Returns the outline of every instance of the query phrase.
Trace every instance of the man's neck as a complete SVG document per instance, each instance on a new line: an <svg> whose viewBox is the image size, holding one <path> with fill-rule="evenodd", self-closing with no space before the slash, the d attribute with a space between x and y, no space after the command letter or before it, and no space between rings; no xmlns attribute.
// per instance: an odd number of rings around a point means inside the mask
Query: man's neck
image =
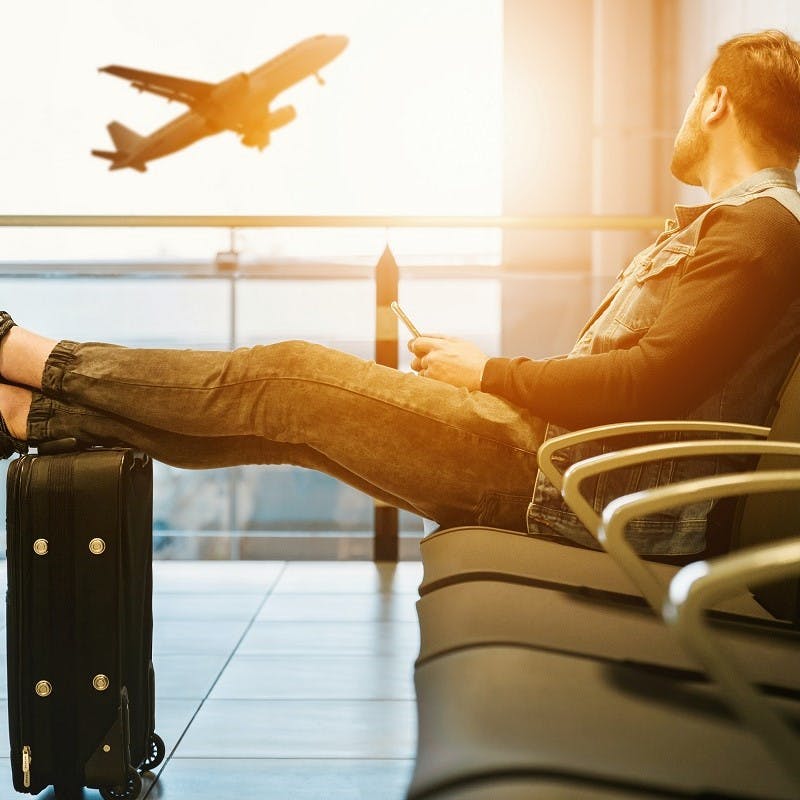
<svg viewBox="0 0 800 800"><path fill-rule="evenodd" d="M780 163L780 159L773 157L755 157L748 153L738 152L723 159L717 159L709 158L701 175L701 184L713 201L755 173L768 168L791 168L787 163Z"/></svg>

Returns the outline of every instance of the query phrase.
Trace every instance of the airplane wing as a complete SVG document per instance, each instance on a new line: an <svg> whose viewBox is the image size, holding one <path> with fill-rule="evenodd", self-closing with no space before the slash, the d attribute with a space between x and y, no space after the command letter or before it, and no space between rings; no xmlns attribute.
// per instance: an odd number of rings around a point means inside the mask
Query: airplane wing
<svg viewBox="0 0 800 800"><path fill-rule="evenodd" d="M132 86L140 91L146 91L171 100L176 100L192 107L205 98L214 88L215 84L191 80L173 76L144 71L117 65L109 65L98 70L130 81Z"/></svg>

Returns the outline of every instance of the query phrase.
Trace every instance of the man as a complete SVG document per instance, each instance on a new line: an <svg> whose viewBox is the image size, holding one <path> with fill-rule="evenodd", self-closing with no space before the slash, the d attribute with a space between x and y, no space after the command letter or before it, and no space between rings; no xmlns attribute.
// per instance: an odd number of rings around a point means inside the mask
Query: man
<svg viewBox="0 0 800 800"><path fill-rule="evenodd" d="M800 200L793 175L800 153L800 45L781 32L771 31L736 38L722 45L709 71L700 81L675 142L672 171L683 182L704 186L712 201L699 207L680 208L656 243L635 257L579 336L569 357L544 360L489 358L469 342L425 335L411 341L413 376L308 343L289 342L230 353L131 349L95 343L54 342L17 327L5 312L0 321L0 409L6 450L68 436L101 442L127 442L170 464L197 468L246 463L290 463L322 470L384 501L450 525L478 522L592 545L592 541L537 470L536 452L543 439L561 429L625 420L680 417L762 423L800 344ZM704 551L707 508L691 508L640 523L630 534L639 552L652 555L682 555ZM599 507L619 492L689 474L688 466L670 464L594 488Z"/></svg>

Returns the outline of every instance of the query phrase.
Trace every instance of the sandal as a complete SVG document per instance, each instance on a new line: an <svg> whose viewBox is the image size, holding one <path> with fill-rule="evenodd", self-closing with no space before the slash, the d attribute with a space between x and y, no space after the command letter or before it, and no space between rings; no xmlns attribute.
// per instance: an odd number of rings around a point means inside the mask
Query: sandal
<svg viewBox="0 0 800 800"><path fill-rule="evenodd" d="M5 421L0 413L0 459L6 459L14 453L24 454L28 452L28 447L26 442L17 439L11 436ZM0 344L8 333L16 324L11 317L6 311L0 311Z"/></svg>
<svg viewBox="0 0 800 800"><path fill-rule="evenodd" d="M0 343L7 334L16 324L11 317L6 311L0 311Z"/></svg>
<svg viewBox="0 0 800 800"><path fill-rule="evenodd" d="M5 421L0 413L0 459L5 459L16 453L24 454L28 452L28 447L27 443L12 436L9 431Z"/></svg>

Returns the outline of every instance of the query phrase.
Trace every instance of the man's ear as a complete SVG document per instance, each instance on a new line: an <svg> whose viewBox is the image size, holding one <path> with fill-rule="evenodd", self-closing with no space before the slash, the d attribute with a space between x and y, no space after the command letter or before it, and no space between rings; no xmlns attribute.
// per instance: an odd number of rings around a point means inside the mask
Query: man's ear
<svg viewBox="0 0 800 800"><path fill-rule="evenodd" d="M704 105L703 122L707 124L712 125L724 119L730 110L730 103L726 85L719 85L709 95Z"/></svg>

